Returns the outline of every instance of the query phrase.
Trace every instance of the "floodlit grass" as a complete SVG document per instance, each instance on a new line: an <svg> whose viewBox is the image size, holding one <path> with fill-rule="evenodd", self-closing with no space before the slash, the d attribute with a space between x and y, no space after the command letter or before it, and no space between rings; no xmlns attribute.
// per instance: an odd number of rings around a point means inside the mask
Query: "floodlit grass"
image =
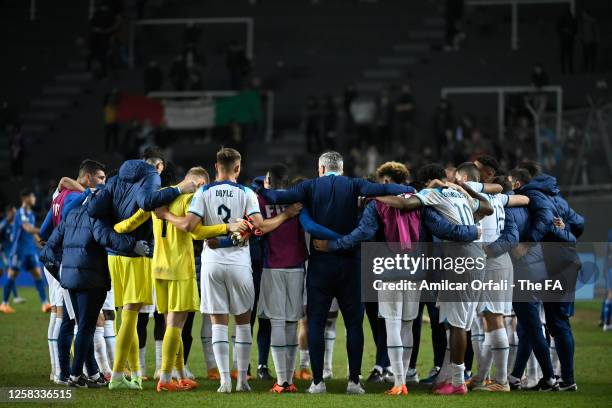
<svg viewBox="0 0 612 408"><path fill-rule="evenodd" d="M407 397L389 397L381 394L389 386L382 384L366 384L367 394L362 396L348 396L344 394L346 383L346 357L344 332L341 318L338 322L337 338L334 359L334 371L335 379L327 383L328 394L312 396L302 393L308 384L302 382L298 383L299 394L272 395L267 392L271 384L256 380L251 381L253 393L222 395L216 393L217 383L199 379L200 387L192 392L157 394L154 381L145 381L145 390L137 392L98 390L76 390L76 406L101 407L182 407L199 406L220 408L225 407L310 407L318 406L389 407L398 406L439 407L443 406L490 407L612 407L612 333L604 333L596 326L600 305L596 302L582 302L577 304L576 315L572 321L576 342L576 375L579 391L575 393L546 393L516 392L501 394L488 394L473 392L464 397L442 397L431 395L427 387L411 386ZM35 290L27 288L20 288L20 294L28 299L28 303L16 306L17 313L10 315L0 314L0 387L53 387L48 380L50 369L46 338L48 321L48 315L41 313ZM200 320L198 316L194 325L194 342L189 362L190 369L199 377L205 373L202 351L199 338ZM432 360L429 327L424 325L418 369L421 376L425 376L431 367ZM365 377L373 364L375 352L367 320L364 324L366 343L363 361L363 372ZM149 323L149 340L147 352L147 374L152 376L154 367L153 324L152 319ZM256 367L255 341L251 364ZM33 405L24 403L17 406Z"/></svg>

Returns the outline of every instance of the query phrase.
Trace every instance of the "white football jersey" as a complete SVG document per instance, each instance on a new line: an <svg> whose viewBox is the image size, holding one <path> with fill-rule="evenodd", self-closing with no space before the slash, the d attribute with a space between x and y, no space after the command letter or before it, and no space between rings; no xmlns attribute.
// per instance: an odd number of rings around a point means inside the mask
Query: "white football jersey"
<svg viewBox="0 0 612 408"><path fill-rule="evenodd" d="M230 181L221 181L206 185L200 188L194 195L189 208L189 212L196 214L202 219L204 225L213 225L232 222L246 215L250 216L260 212L259 206L256 194L249 188ZM248 246L212 249L205 246L202 255L202 263L210 262L248 266L251 266L250 251Z"/></svg>
<svg viewBox="0 0 612 408"><path fill-rule="evenodd" d="M435 188L431 189L423 189L414 195L426 206L430 206L434 208L438 211L450 222L457 225L475 225L473 213L477 211L479 207L479 201L460 192L449 188Z"/></svg>
<svg viewBox="0 0 612 408"><path fill-rule="evenodd" d="M479 193L490 203L493 208L494 212L490 215L483 218L478 222L478 226L482 229L482 236L478 241L490 244L496 241L500 236L505 224L505 211L504 209L508 203L509 197L505 194L491 194L481 193L485 186L481 183L477 182L466 182L474 191Z"/></svg>

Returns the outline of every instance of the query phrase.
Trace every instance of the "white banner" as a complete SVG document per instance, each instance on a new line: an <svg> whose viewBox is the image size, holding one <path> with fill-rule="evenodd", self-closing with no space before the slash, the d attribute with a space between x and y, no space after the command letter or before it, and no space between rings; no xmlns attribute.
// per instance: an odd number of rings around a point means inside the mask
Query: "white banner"
<svg viewBox="0 0 612 408"><path fill-rule="evenodd" d="M201 129L214 127L215 121L215 105L203 100L192 100L188 101L164 101L164 110L165 122L168 129Z"/></svg>

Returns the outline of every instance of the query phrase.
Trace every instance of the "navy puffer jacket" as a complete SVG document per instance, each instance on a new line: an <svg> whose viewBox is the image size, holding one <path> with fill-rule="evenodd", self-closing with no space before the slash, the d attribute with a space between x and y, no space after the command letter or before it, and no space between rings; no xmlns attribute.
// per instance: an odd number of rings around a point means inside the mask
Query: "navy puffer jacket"
<svg viewBox="0 0 612 408"><path fill-rule="evenodd" d="M532 213L532 217L531 230L529 234L529 240L533 242L576 242L576 240L582 233L584 229L584 218L573 211L565 199L562 198L555 178L546 174L540 174L529 182L517 190L517 193L525 195L529 197L530 201L529 207ZM562 219L566 225L564 230L555 227L552 222L554 216Z"/></svg>
<svg viewBox="0 0 612 408"><path fill-rule="evenodd" d="M161 180L154 167L142 160L128 160L121 165L118 175L109 179L106 185L94 193L87 206L87 210L90 216L97 219L107 219L114 224L130 217L140 208L147 211L166 205L173 201L180 193L177 188L169 188L160 190ZM144 223L132 232L128 234L138 241L141 240L152 241L152 225L149 221ZM136 257L137 255L132 252L114 251L109 247L109 253L123 256Z"/></svg>
<svg viewBox="0 0 612 408"><path fill-rule="evenodd" d="M115 233L112 225L107 220L95 219L89 216L87 212L87 206L83 205L69 213L52 234L49 240L41 252L41 259L49 271L60 283L63 288L76 290L95 289L110 290L111 282L108 269L107 254L105 247L121 252L131 252L136 244L136 240L128 235ZM59 274L59 267L61 263L61 278Z"/></svg>

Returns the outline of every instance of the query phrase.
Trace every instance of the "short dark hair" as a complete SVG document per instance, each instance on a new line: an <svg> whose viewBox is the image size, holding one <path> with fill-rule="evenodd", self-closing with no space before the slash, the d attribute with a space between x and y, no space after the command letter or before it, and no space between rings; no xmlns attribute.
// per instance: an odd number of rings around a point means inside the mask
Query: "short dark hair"
<svg viewBox="0 0 612 408"><path fill-rule="evenodd" d="M457 166L456 170L454 170L458 173L461 173L467 175L469 180L470 181L474 181L478 182L480 179L480 174L478 169L476 165L472 162L464 162Z"/></svg>
<svg viewBox="0 0 612 408"><path fill-rule="evenodd" d="M308 178L302 175L298 175L294 177L293 177L290 182L290 186L293 186L298 184L308 179Z"/></svg>
<svg viewBox="0 0 612 408"><path fill-rule="evenodd" d="M288 167L281 163L278 163L271 166L268 172L269 174L270 184L275 188L286 188L289 184L289 172Z"/></svg>
<svg viewBox="0 0 612 408"><path fill-rule="evenodd" d="M393 161L389 161L384 163L378 167L376 171L376 175L378 179L387 176L396 184L405 184L409 176L409 172L407 168L404 164L397 162Z"/></svg>
<svg viewBox="0 0 612 408"><path fill-rule="evenodd" d="M241 160L241 154L236 150L232 148L222 148L217 152L216 157L217 163L222 167L226 169L233 165L237 162Z"/></svg>
<svg viewBox="0 0 612 408"><path fill-rule="evenodd" d="M168 187L173 185L178 182L176 167L172 162L168 162L164 164L164 168L160 175L161 183L161 187Z"/></svg>
<svg viewBox="0 0 612 408"><path fill-rule="evenodd" d="M161 148L157 147L149 147L147 148L146 148L143 155L143 159L146 161L153 160L161 160L165 165L166 159L165 161L165 156Z"/></svg>
<svg viewBox="0 0 612 408"><path fill-rule="evenodd" d="M418 170L416 180L421 183L425 184L429 181L436 179L445 180L446 178L446 174L443 166L437 163L428 164L423 166Z"/></svg>
<svg viewBox="0 0 612 408"><path fill-rule="evenodd" d="M28 188L25 188L20 191L20 197L21 199L25 198L30 195L35 193L34 192L32 189Z"/></svg>
<svg viewBox="0 0 612 408"><path fill-rule="evenodd" d="M507 193L512 190L512 185L509 180L507 175L500 175L494 177L491 182L495 184L498 184L502 186L502 193Z"/></svg>
<svg viewBox="0 0 612 408"><path fill-rule="evenodd" d="M523 168L516 168L512 170L511 169L510 175L513 179L514 180L521 182L522 184L526 184L530 181L532 177L531 173L527 169Z"/></svg>
<svg viewBox="0 0 612 408"><path fill-rule="evenodd" d="M79 176L86 174L93 175L99 171L106 171L105 166L101 163L97 161L90 159L86 159L81 162L79 169Z"/></svg>
<svg viewBox="0 0 612 408"><path fill-rule="evenodd" d="M476 158L476 161L480 162L481 164L494 170L495 173L499 172L501 167L499 163L494 157L487 155L481 155Z"/></svg>
<svg viewBox="0 0 612 408"><path fill-rule="evenodd" d="M525 159L520 163L519 167L524 169L527 170L532 178L537 176L538 175L542 172L542 168L540 164L538 162L531 160Z"/></svg>

